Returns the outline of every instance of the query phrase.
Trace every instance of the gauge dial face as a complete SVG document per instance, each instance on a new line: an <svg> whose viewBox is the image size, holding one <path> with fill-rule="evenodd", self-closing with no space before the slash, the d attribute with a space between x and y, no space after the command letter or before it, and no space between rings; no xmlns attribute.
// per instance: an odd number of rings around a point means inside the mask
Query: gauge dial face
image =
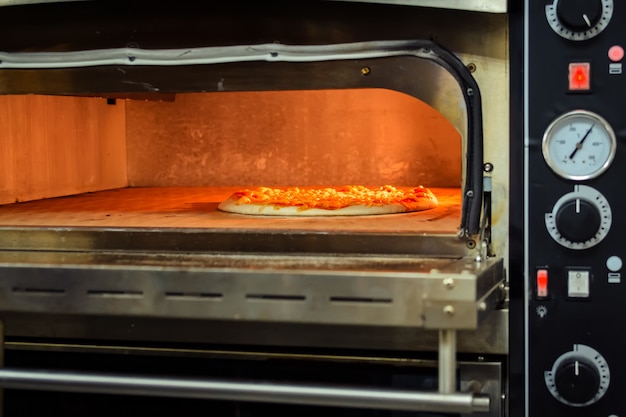
<svg viewBox="0 0 626 417"><path fill-rule="evenodd" d="M597 177L609 167L615 155L616 149L616 138L613 130L606 120L594 113L583 110L574 110L559 117L550 124L544 134L542 144L542 152L547 163L554 172L564 178L571 180L585 180Z"/></svg>

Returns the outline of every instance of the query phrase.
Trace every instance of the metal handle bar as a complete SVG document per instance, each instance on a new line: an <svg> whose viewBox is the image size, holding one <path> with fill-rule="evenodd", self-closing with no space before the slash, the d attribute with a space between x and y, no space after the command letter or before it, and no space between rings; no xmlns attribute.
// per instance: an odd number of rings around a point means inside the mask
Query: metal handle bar
<svg viewBox="0 0 626 417"><path fill-rule="evenodd" d="M17 389L63 391L108 394L118 394L246 401L348 407L395 410L458 413L489 412L490 401L488 397L465 393L434 393L399 390L296 385L265 383L234 382L221 380L208 380L99 374L36 370L34 371L6 368L0 368L0 387Z"/></svg>

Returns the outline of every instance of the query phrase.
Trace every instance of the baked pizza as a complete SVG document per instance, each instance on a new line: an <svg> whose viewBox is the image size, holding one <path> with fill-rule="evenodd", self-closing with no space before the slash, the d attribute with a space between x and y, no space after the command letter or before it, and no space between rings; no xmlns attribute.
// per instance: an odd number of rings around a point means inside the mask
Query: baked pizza
<svg viewBox="0 0 626 417"><path fill-rule="evenodd" d="M386 185L381 187L349 186L334 188L274 188L262 187L237 191L217 206L220 210L231 213L251 215L287 216L353 216L386 214L412 212L431 209L438 206L438 200L431 190L422 186L402 189Z"/></svg>

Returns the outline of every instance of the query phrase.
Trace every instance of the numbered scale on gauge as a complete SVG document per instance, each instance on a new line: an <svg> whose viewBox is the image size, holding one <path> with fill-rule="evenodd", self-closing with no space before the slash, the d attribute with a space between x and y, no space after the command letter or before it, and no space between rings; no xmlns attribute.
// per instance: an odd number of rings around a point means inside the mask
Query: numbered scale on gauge
<svg viewBox="0 0 626 417"><path fill-rule="evenodd" d="M582 110L575 110L560 116L549 125L544 134L542 142L542 151L546 162L554 172L565 179L578 181L592 179L603 173L610 165L614 158L616 150L616 139L614 131L605 119L593 112Z"/></svg>

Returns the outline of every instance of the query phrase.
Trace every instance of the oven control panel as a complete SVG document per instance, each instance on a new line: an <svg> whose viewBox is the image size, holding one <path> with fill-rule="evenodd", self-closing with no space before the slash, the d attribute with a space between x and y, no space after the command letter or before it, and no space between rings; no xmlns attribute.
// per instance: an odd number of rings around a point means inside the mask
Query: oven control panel
<svg viewBox="0 0 626 417"><path fill-rule="evenodd" d="M524 110L524 248L525 394L525 416L610 417L626 417L626 270L623 265L626 260L626 70L624 24L626 20L626 2L614 0L544 0L526 2Z"/></svg>

